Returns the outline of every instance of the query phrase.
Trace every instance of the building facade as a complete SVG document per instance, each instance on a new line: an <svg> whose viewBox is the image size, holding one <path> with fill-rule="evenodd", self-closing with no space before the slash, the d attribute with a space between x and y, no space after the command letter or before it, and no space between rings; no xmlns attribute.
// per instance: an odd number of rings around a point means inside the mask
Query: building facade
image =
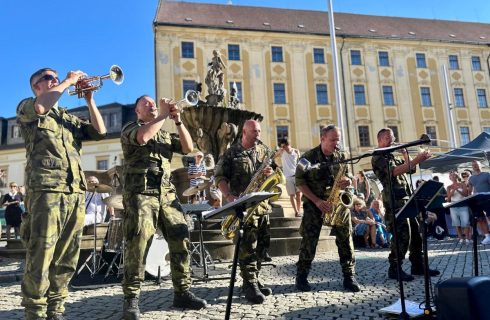
<svg viewBox="0 0 490 320"><path fill-rule="evenodd" d="M398 141L416 141L424 132L434 139L432 149L436 152L448 152L450 136L449 130L454 126L457 146L463 145L483 131L490 131L489 89L490 25L464 22L372 16L336 13L335 20L345 126L344 138L352 155L356 156L372 150L376 145L376 133L380 128L389 127L393 129ZM157 97L182 97L184 92L205 78L213 50L219 50L226 65L224 72L228 91L233 83L237 84L239 98L244 108L263 115L263 141L273 147L281 137L288 136L292 145L304 151L318 145L320 126L338 122L327 12L161 1L154 22L156 87ZM454 119L452 126L448 121L449 108L446 99L446 89L443 65L447 68L447 85ZM370 168L369 158L360 163L360 168ZM203 97L207 94L207 87L203 84Z"/></svg>

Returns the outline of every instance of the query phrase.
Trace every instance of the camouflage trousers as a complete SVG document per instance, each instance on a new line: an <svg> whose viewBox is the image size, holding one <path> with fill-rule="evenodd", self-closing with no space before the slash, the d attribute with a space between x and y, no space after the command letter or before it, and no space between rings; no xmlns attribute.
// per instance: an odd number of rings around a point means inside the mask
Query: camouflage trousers
<svg viewBox="0 0 490 320"><path fill-rule="evenodd" d="M261 263L270 245L270 228L269 215L265 213L264 215L254 216L251 223L244 226L243 235L239 249L239 260L240 274L243 280L253 283L258 281L259 271L261 267Z"/></svg>
<svg viewBox="0 0 490 320"><path fill-rule="evenodd" d="M401 263L405 258L407 251L410 250L409 257L413 267L421 267L423 264L422 239L419 230L419 224L416 218L408 218L397 221L396 226L398 248L398 252ZM395 219L394 212L386 201L384 204L386 209L385 220L388 231L393 234L394 220ZM388 259L391 267L396 267L397 258L394 238L390 244L390 253ZM404 200L396 200L395 205L396 208L395 213L407 202Z"/></svg>
<svg viewBox="0 0 490 320"><path fill-rule="evenodd" d="M299 258L297 264L297 274L308 274L311 268L312 262L314 259L323 221L320 211L314 205L310 204L304 203L304 213L300 228L300 233L302 237L299 253ZM352 227L351 220L347 219L346 225L332 227L333 231L335 232L336 238L335 242L338 249L338 253L341 266L344 277L353 276L355 272L355 264L354 249L352 235Z"/></svg>
<svg viewBox="0 0 490 320"><path fill-rule="evenodd" d="M25 200L28 213L21 226L21 235L26 247L26 266L21 288L23 298L21 303L25 308L25 319L33 319L49 317L64 312L64 301L68 295L68 284L74 274L78 262L81 237L85 216L85 203L84 194L80 193L73 194L40 192L29 192Z"/></svg>
<svg viewBox="0 0 490 320"><path fill-rule="evenodd" d="M132 194L124 193L123 198L125 211L123 218L123 231L126 243L125 247L124 274L122 285L125 298L139 298L140 288L145 276L146 258L157 228L161 230L168 245L170 260L171 275L175 293L189 290L191 284L190 273L190 255L189 251L190 245L188 227L179 202L174 193L168 193L164 195L154 195Z"/></svg>

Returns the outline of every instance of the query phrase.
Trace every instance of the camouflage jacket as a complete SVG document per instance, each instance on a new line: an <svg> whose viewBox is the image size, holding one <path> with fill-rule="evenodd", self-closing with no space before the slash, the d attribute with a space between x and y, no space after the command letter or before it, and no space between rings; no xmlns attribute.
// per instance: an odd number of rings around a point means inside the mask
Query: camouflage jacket
<svg viewBox="0 0 490 320"><path fill-rule="evenodd" d="M331 188L333 185L340 166L339 164L328 165L328 163L334 162L345 159L346 155L344 152L336 151L330 156L325 156L321 150L321 146L318 146L304 153L301 158L308 160L312 166L317 165L319 167L304 171L297 167L296 170L295 179L297 187L305 185L318 197L326 201L330 193ZM303 196L303 201L311 205L316 208L312 201L305 196ZM345 176L351 177L350 171L347 167Z"/></svg>
<svg viewBox="0 0 490 320"><path fill-rule="evenodd" d="M162 129L151 139L144 145L140 145L137 141L137 131L144 124L140 121L133 121L125 125L122 130L121 137L121 141L124 158L123 172L124 192L132 192L153 194L157 194L161 192L175 192L175 188L170 181L170 163L174 152L182 153L182 147L178 136Z"/></svg>
<svg viewBox="0 0 490 320"><path fill-rule="evenodd" d="M258 144L254 147L247 150L243 147L241 143L236 143L226 150L219 160L215 168L215 179L217 186L222 179L229 183L231 195L238 196L246 189L253 177L256 171L262 164L264 160L271 151L267 146L261 143ZM274 167L276 165L272 164L270 165Z"/></svg>
<svg viewBox="0 0 490 320"><path fill-rule="evenodd" d="M25 142L27 160L25 169L26 175L26 185L29 191L75 192L80 193L86 189L86 183L81 164L80 156L83 140L102 140L106 134L99 134L95 128L87 121L82 120L76 116L68 114L66 109L54 107L46 114L40 115L35 112L34 104L35 98L27 98L20 102L17 108L17 121L20 126L21 132Z"/></svg>
<svg viewBox="0 0 490 320"><path fill-rule="evenodd" d="M405 162L402 157L391 154L385 155L374 155L371 160L373 170L375 174L380 181L383 187L383 191L382 194L385 205L391 202L390 199L389 187L390 183L390 177L391 175L392 186L396 200L407 198L411 195L411 192L408 180L406 174L403 174L396 177L392 175L393 170L396 166L404 164ZM414 169L409 173L414 173L416 169ZM388 165L390 170L388 172Z"/></svg>

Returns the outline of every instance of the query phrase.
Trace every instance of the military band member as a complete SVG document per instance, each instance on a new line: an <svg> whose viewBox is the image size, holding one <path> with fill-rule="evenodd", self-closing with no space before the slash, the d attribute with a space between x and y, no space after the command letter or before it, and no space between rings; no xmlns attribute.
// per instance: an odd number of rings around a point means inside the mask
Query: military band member
<svg viewBox="0 0 490 320"><path fill-rule="evenodd" d="M297 266L296 283L296 288L301 291L311 291L311 287L307 279L315 254L323 222L323 213L331 214L333 208L330 202L326 201L329 195L326 191L334 185L335 178L339 169L339 164L327 165L344 159L346 155L337 149L341 136L340 129L332 125L322 128L320 145L306 152L302 157L310 162L312 166L319 165L310 170L303 170L298 166L296 170L296 184L302 193L304 214L300 228L302 238ZM354 292L360 291L360 287L355 278L355 262L352 235L352 228L349 209L345 207L347 218L341 225L334 226L339 257L343 275L343 285L346 290ZM348 169L345 175L338 182L339 189L344 189L351 185Z"/></svg>
<svg viewBox="0 0 490 320"><path fill-rule="evenodd" d="M68 284L74 273L78 262L80 244L85 213L85 201L84 192L87 186L81 166L80 154L83 140L99 140L105 138L106 130L102 118L96 106L92 91L88 91L85 96L90 116L90 123L70 114L64 109L58 106L58 101L67 88L76 84L85 74L80 71L70 71L65 79L60 82L57 72L50 68L42 68L30 76L30 86L36 97L24 99L17 107L17 119L25 142L27 162L25 170L27 195L25 203L28 214L21 226L21 234L26 246L26 266L21 288L26 319L64 319L64 302L68 294ZM82 87L87 87L87 83L82 81Z"/></svg>
<svg viewBox="0 0 490 320"><path fill-rule="evenodd" d="M417 164L429 158L431 153L427 151L420 151L413 160L405 149L400 149L402 156L396 155L392 153L385 155L376 155L372 157L372 166L375 174L383 185L382 199L386 210L385 219L388 231L392 233L394 226L396 226L398 249L401 264L409 248L410 251L409 258L411 262L411 275L407 274L402 270L400 276L403 281L411 281L415 278L412 275L424 275L423 265L422 242L421 236L419 230L419 224L416 218L410 218L399 221L395 224L395 213L404 206L412 193L410 187L410 181L406 174L409 173L415 173ZM382 128L377 135L377 142L379 148L389 147L396 141L392 130L388 128ZM395 242L391 240L390 247L391 251L388 258L389 264L388 277L391 279L398 279L396 249ZM439 274L439 271L429 269L430 276L435 276ZM393 190L395 201L392 206L391 200L390 189ZM390 186L390 176L391 178L391 189ZM389 167L391 172L387 171Z"/></svg>
<svg viewBox="0 0 490 320"><path fill-rule="evenodd" d="M249 120L244 123L241 141L233 145L223 154L215 168L215 176L216 182L227 202L231 202L237 199L245 190L268 154L272 154L270 149L260 142L261 126L256 120ZM269 221L270 206L265 200L254 212L252 223L245 225L243 236L239 250L239 265L243 282L242 290L247 300L253 303L259 304L264 302L266 296L272 294L272 289L263 286L259 280L260 261L266 258L266 252L270 242ZM268 164L263 170L262 174L269 176L273 173L272 167Z"/></svg>
<svg viewBox="0 0 490 320"><path fill-rule="evenodd" d="M135 108L137 121L126 124L122 130L121 141L124 157L123 176L124 174L123 201L125 212L123 218L123 233L126 241L123 286L124 299L123 312L124 319L139 319L139 299L141 283L144 281L146 256L157 228L161 230L169 248L172 283L174 287L173 307L199 309L206 307L206 301L195 296L190 291L191 281L190 277L189 232L174 185L170 181L170 162L174 152L185 154L193 150L192 140L189 133L180 119L180 114L174 103L169 99L164 98L159 101L159 109L151 97L144 95L136 99ZM178 137L161 128L168 117L174 121L178 132Z"/></svg>

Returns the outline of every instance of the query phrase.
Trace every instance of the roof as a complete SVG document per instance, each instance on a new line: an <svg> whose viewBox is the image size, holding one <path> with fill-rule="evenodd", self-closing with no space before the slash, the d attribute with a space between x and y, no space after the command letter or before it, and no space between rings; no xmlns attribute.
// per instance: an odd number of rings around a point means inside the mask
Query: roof
<svg viewBox="0 0 490 320"><path fill-rule="evenodd" d="M247 6L211 4L185 2L161 1L157 11L154 23L155 26L181 26L195 28L210 28L236 30L261 31L321 35L329 35L328 18L328 13L324 11L298 10ZM336 36L421 40L486 44L490 44L490 24L455 21L364 15L335 12Z"/></svg>

